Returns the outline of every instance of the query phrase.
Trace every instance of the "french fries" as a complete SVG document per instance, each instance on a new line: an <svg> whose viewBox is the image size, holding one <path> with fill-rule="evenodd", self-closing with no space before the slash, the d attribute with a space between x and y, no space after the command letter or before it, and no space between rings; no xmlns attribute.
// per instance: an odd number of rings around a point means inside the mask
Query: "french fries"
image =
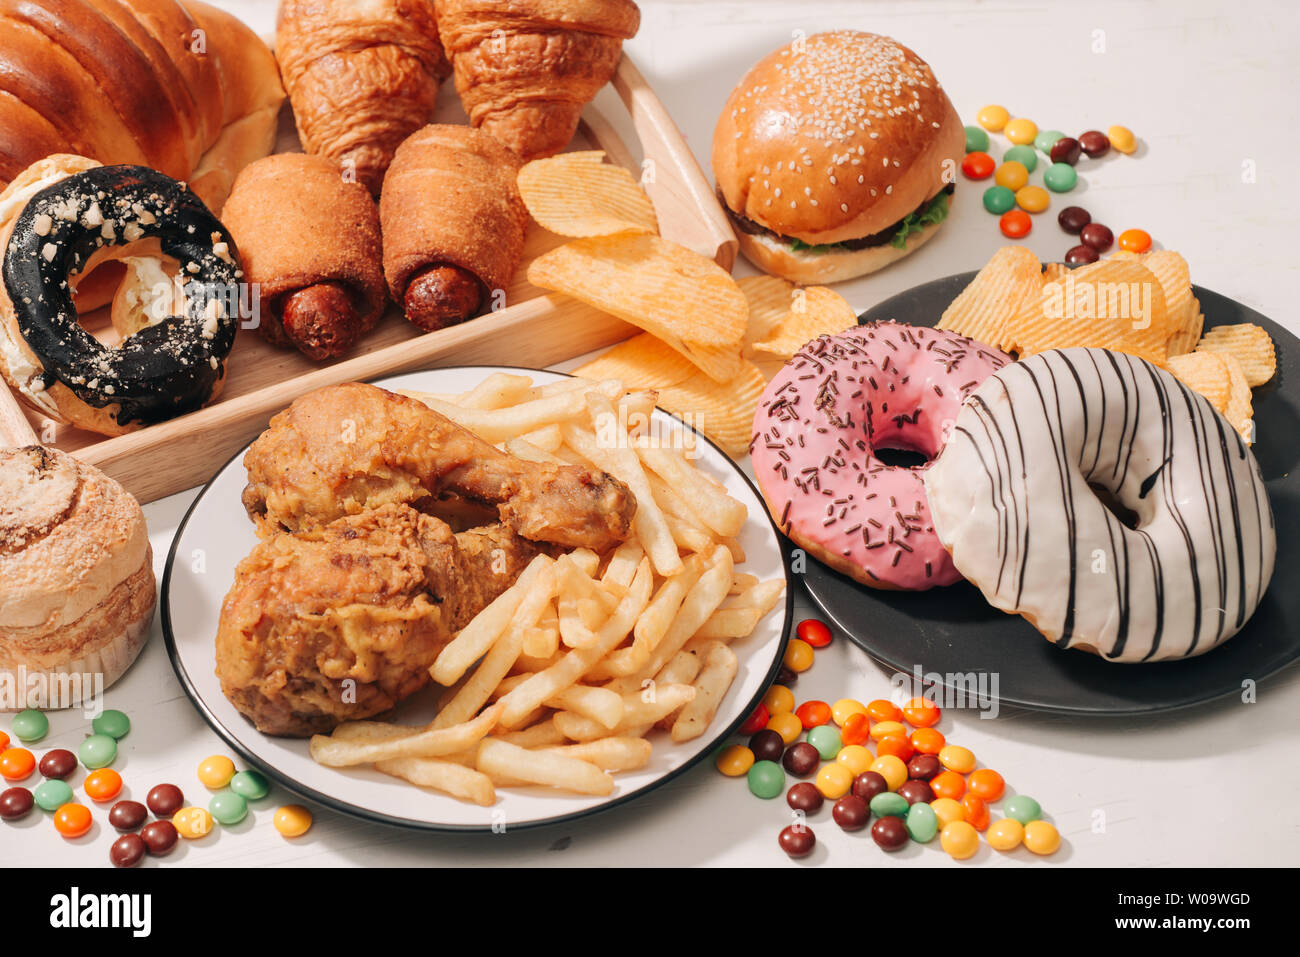
<svg viewBox="0 0 1300 957"><path fill-rule="evenodd" d="M528 376L497 372L468 391L453 395L407 392L517 458L540 462L581 464L607 471L627 484L638 501L629 540L602 554L584 548L534 557L514 583L447 641L428 671L442 691L437 717L422 727L371 720L350 722L310 740L310 753L320 764L342 768L370 765L386 775L487 808L497 802L502 788L541 787L600 797L614 792L616 774L646 768L654 749L651 733L661 728L674 743L694 740L705 733L735 680L743 641L781 598L785 581L762 581L736 567L745 557L738 538L749 516L745 506L693 464L694 443L657 434L652 423L656 391L627 389L619 379L567 379L536 386Z"/></svg>

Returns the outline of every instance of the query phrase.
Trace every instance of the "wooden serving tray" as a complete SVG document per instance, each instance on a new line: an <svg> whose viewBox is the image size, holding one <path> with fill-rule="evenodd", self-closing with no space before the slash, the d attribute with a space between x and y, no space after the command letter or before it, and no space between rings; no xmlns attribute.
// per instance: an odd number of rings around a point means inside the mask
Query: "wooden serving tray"
<svg viewBox="0 0 1300 957"><path fill-rule="evenodd" d="M522 265L507 292L508 307L447 329L425 334L405 320L393 305L377 328L346 358L329 363L315 363L295 350L272 347L255 331L241 329L228 363L228 374L221 397L206 409L120 437L108 438L51 422L22 407L0 378L0 445L48 444L71 453L117 479L143 503L205 483L225 461L266 428L269 418L304 393L327 385L446 365L497 364L544 367L620 341L639 331L609 315L568 297L546 293L526 281L527 264L566 240L533 224L527 237ZM666 110L635 65L624 54L611 83L627 115L615 117L634 134L654 176L644 177L644 186L657 212L662 237L681 243L731 269L739 245L711 187ZM627 166L640 179L642 167L613 121L592 104L584 112L580 134L607 153L610 161Z"/></svg>

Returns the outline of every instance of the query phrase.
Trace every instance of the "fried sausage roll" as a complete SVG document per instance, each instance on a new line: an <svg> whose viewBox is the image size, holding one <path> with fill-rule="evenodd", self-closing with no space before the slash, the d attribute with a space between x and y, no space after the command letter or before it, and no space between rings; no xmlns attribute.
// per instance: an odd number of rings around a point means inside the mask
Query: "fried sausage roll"
<svg viewBox="0 0 1300 957"><path fill-rule="evenodd" d="M463 321L491 307L495 292L506 289L521 259L528 215L515 182L520 163L516 155L489 135L466 126L430 125L414 133L398 149L384 181L379 206L384 238L384 272L392 298L403 305L408 320L430 332Z"/></svg>
<svg viewBox="0 0 1300 957"><path fill-rule="evenodd" d="M318 361L344 355L378 322L386 302L382 265L382 246L377 208L365 186L345 180L336 162L322 156L278 153L250 165L238 176L221 217L235 237L243 258L246 281L260 285L260 330L272 344L296 347L309 357Z"/></svg>

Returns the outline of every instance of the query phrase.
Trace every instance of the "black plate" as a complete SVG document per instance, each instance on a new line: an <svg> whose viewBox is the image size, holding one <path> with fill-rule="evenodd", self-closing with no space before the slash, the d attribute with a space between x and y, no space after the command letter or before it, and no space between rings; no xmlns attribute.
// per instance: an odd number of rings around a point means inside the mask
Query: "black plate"
<svg viewBox="0 0 1300 957"><path fill-rule="evenodd" d="M997 698L1002 704L1058 713L1131 715L1177 709L1237 692L1300 658L1300 475L1295 472L1300 459L1300 380L1291 379L1293 367L1300 376L1300 340L1256 311L1214 292L1194 286L1208 327L1247 322L1263 326L1274 340L1279 372L1269 383L1253 391L1257 441L1254 450L1270 495L1277 526L1277 559L1272 582L1257 612L1238 635L1209 653L1191 659L1147 664L1112 663L1082 651L1057 649L1020 617L1007 615L990 606L975 587L965 582L924 592L888 592L865 587L809 558L805 582L814 601L850 639L887 666L910 675L917 666L951 691L959 690L970 673L997 674ZM884 301L860 316L860 322L892 320L932 327L945 308L976 274L968 272L923 284Z"/></svg>

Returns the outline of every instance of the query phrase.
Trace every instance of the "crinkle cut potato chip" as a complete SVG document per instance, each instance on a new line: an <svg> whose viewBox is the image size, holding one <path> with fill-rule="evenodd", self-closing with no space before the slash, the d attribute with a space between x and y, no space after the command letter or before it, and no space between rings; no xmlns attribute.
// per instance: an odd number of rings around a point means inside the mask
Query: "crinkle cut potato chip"
<svg viewBox="0 0 1300 957"><path fill-rule="evenodd" d="M1268 333L1262 327L1248 323L1214 327L1202 337L1195 347L1197 353L1210 351L1230 353L1239 360L1249 387L1258 387L1271 380L1276 371L1276 357L1274 345Z"/></svg>
<svg viewBox="0 0 1300 957"><path fill-rule="evenodd" d="M618 379L630 388L658 390L657 404L683 419L716 442L730 455L738 457L744 454L751 439L753 416L766 379L752 362L742 362L739 375L725 384L716 383L673 349L649 333L642 333L616 346L574 371L574 375L595 380Z"/></svg>
<svg viewBox="0 0 1300 957"><path fill-rule="evenodd" d="M857 326L857 315L847 301L833 290L822 285L795 290L792 294L792 303L786 315L765 338L754 343L754 351L773 354L786 359L791 358L806 343L821 336L845 331Z"/></svg>
<svg viewBox="0 0 1300 957"><path fill-rule="evenodd" d="M1014 318L1023 310L1037 305L1043 285L1042 268L1037 258L1029 249L1019 246L1007 246L999 249L966 288L958 295L944 312L936 327L954 332L1010 352L1015 346L1008 335L1008 328Z"/></svg>
<svg viewBox="0 0 1300 957"><path fill-rule="evenodd" d="M1252 394L1246 376L1240 362L1235 355L1229 352L1218 353L1227 366L1230 379L1230 393L1224 416L1247 444L1254 444L1254 437Z"/></svg>
<svg viewBox="0 0 1300 957"><path fill-rule="evenodd" d="M766 275L743 277L736 282L748 302L749 310L748 325L745 336L746 355L750 353L754 343L767 337L769 333L790 311L795 285L780 277Z"/></svg>
<svg viewBox="0 0 1300 957"><path fill-rule="evenodd" d="M1203 319L1200 313L1199 304L1192 293L1189 267L1183 256L1173 250L1157 250L1136 256L1135 260L1152 272L1160 283L1164 292L1170 327L1170 333L1166 348L1169 355L1183 354L1192 351L1201 334Z"/></svg>
<svg viewBox="0 0 1300 957"><path fill-rule="evenodd" d="M1194 352L1168 357L1168 370L1190 388L1208 399L1217 412L1226 413L1231 392L1231 380L1228 367L1223 358L1213 352Z"/></svg>
<svg viewBox="0 0 1300 957"><path fill-rule="evenodd" d="M1038 300L1021 309L1002 339L1011 340L1022 357L1047 350L1080 346L1103 348L1139 356L1161 367L1166 366L1169 323L1163 288L1153 273L1136 261L1112 259L1089 264L1073 270L1056 282L1043 284Z"/></svg>
<svg viewBox="0 0 1300 957"><path fill-rule="evenodd" d="M687 357L716 382L726 384L742 372L741 349L748 318L746 298L730 275L713 261L678 244L645 234L621 234L614 236L573 240L535 259L528 268L528 280L541 288L564 293L650 332Z"/></svg>
<svg viewBox="0 0 1300 957"><path fill-rule="evenodd" d="M581 238L612 235L626 232L658 234L658 224L653 204L626 168L604 162L605 152L597 150L565 153L527 163L520 170L517 180L521 196L534 220L549 231L563 236Z"/></svg>

